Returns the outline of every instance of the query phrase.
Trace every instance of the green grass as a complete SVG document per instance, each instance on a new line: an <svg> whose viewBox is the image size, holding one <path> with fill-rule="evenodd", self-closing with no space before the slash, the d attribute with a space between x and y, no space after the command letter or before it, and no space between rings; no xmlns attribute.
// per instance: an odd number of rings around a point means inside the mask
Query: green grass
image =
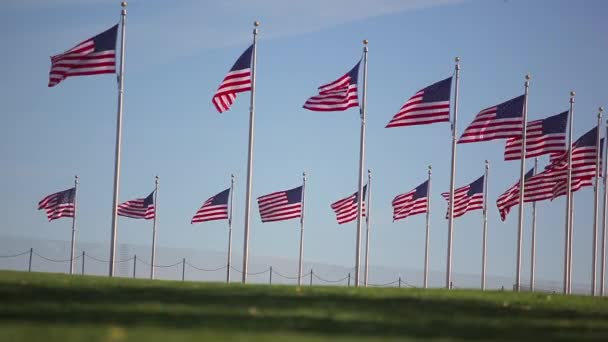
<svg viewBox="0 0 608 342"><path fill-rule="evenodd" d="M0 341L113 341L132 340L174 342L181 341L385 341L420 340L446 341L450 340L557 341L608 341L608 298L554 295L537 293L487 292L463 290L377 288L309 287L254 285L141 280L101 277L0 271Z"/></svg>

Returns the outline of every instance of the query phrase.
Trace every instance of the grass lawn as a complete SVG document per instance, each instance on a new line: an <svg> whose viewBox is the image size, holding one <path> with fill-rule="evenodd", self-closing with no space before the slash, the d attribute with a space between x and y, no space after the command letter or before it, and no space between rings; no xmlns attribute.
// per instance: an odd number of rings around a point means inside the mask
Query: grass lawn
<svg viewBox="0 0 608 342"><path fill-rule="evenodd" d="M608 341L608 298L557 295L540 293L484 292L469 290L370 288L272 286L147 280L54 274L0 271L0 341L124 341L131 340L171 342L184 341L385 341L420 340L446 341L450 340L557 341Z"/></svg>

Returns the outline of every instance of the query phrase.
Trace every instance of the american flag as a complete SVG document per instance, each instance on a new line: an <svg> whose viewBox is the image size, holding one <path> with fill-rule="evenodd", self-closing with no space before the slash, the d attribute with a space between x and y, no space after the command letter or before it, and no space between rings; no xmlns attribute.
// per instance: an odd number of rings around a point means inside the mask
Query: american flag
<svg viewBox="0 0 608 342"><path fill-rule="evenodd" d="M331 208L335 213L338 224L342 224L350 222L357 218L357 213L358 201L357 203L358 192L355 193L345 198L331 204ZM367 185L363 186L363 194L362 213L365 217L365 200Z"/></svg>
<svg viewBox="0 0 608 342"><path fill-rule="evenodd" d="M262 196L257 199L262 222L270 222L287 220L300 217L302 216L302 203L303 205L302 193L303 187L300 186L289 190L280 191Z"/></svg>
<svg viewBox="0 0 608 342"><path fill-rule="evenodd" d="M209 221L218 220L228 219L228 205L230 192L230 188L217 194L206 200L203 204L197 211L191 221L191 224Z"/></svg>
<svg viewBox="0 0 608 342"><path fill-rule="evenodd" d="M457 143L469 143L486 141L498 139L502 139L521 136L523 125L523 107L525 95L522 95L493 107L487 108L478 113L474 120L465 130Z"/></svg>
<svg viewBox="0 0 608 342"><path fill-rule="evenodd" d="M497 205L500 215L502 221L505 221L507 215L510 211L511 208L519 203L520 185L520 181L518 181L504 193L498 197L497 201ZM534 174L534 170L533 168L525 174L524 179L525 184L524 187L525 191L527 191L528 184L526 183ZM526 202L525 199L524 197L524 202Z"/></svg>
<svg viewBox="0 0 608 342"><path fill-rule="evenodd" d="M578 139L572 146L572 178L595 178L596 160L597 151L596 144L597 135L598 133L596 126ZM567 151L551 156L550 164L546 168L547 170L551 170L560 176L560 178L565 180L567 178L568 160L568 151ZM600 141L600 156L603 144L603 138Z"/></svg>
<svg viewBox="0 0 608 342"><path fill-rule="evenodd" d="M526 143L526 158L534 157L546 154L557 153L563 152L566 148L566 132L568 113L567 111L560 114L556 115L540 120L531 121L527 124ZM521 156L521 149L522 141L521 136L510 138L506 141L505 156L505 160L518 160Z"/></svg>
<svg viewBox="0 0 608 342"><path fill-rule="evenodd" d="M233 103L236 98L236 94L242 92L250 91L252 86L251 71L251 65L253 46L252 44L237 60L220 85L213 97L212 101L219 113L227 111Z"/></svg>
<svg viewBox="0 0 608 342"><path fill-rule="evenodd" d="M150 195L145 198L138 199L127 201L119 205L117 211L117 215L138 219L154 219L155 217L154 191Z"/></svg>
<svg viewBox="0 0 608 342"><path fill-rule="evenodd" d="M438 82L419 91L402 106L400 110L391 120L387 125L386 128L405 126L429 124L439 122L450 122L450 103L451 85L452 77Z"/></svg>
<svg viewBox="0 0 608 342"><path fill-rule="evenodd" d="M76 191L75 187L70 189L51 194L47 196L40 201L38 205L38 210L45 209L47 216L48 220L51 221L58 219L62 217L74 217L75 213L75 199Z"/></svg>
<svg viewBox="0 0 608 342"><path fill-rule="evenodd" d="M459 217L470 211L483 209L483 198L484 176L482 176L468 185L454 190L454 218ZM448 202L448 209L451 204L449 202L449 191L441 194ZM445 217L447 218L449 214L449 210Z"/></svg>
<svg viewBox="0 0 608 342"><path fill-rule="evenodd" d="M357 92L357 84L360 62L346 74L334 81L318 88L319 95L313 96L308 99L302 107L313 111L343 111L349 108L359 106Z"/></svg>
<svg viewBox="0 0 608 342"><path fill-rule="evenodd" d="M51 57L51 66L48 87L53 87L68 77L115 73L116 63L116 47L118 24L111 28L79 44L65 52Z"/></svg>
<svg viewBox="0 0 608 342"><path fill-rule="evenodd" d="M392 201L393 211L393 222L411 216L427 212L428 208L428 180L411 191L396 196Z"/></svg>

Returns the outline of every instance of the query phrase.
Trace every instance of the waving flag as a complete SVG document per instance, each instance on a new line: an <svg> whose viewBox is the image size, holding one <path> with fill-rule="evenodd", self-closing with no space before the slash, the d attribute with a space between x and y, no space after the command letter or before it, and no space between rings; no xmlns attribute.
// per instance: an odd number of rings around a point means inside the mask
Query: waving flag
<svg viewBox="0 0 608 342"><path fill-rule="evenodd" d="M311 97L306 101L303 107L312 111L343 111L349 108L359 106L357 92L357 84L360 62L346 74L334 81L328 84L320 86L318 89L319 94Z"/></svg>
<svg viewBox="0 0 608 342"><path fill-rule="evenodd" d="M428 208L428 180L411 191L396 196L392 201L393 211L393 222L411 216L427 212Z"/></svg>
<svg viewBox="0 0 608 342"><path fill-rule="evenodd" d="M204 202L202 206L198 209L191 221L191 224L209 221L218 220L228 219L228 205L230 192L230 188L229 188L213 196Z"/></svg>
<svg viewBox="0 0 608 342"><path fill-rule="evenodd" d="M531 121L527 124L526 143L526 158L534 157L546 154L563 152L566 148L566 132L568 113L567 111L560 114L556 115L540 120ZM522 141L521 134L517 137L509 138L506 143L505 154L505 160L517 160L521 158L521 149Z"/></svg>
<svg viewBox="0 0 608 342"><path fill-rule="evenodd" d="M498 139L504 139L514 137L521 136L523 125L523 107L525 95L522 95L493 107L487 108L478 113L474 120L465 130L457 143L469 143L487 141Z"/></svg>
<svg viewBox="0 0 608 342"><path fill-rule="evenodd" d="M155 208L153 194L154 196L154 190L150 195L145 198L138 199L127 201L119 205L117 211L117 215L138 219L155 219Z"/></svg>
<svg viewBox="0 0 608 342"><path fill-rule="evenodd" d="M257 199L262 222L270 222L287 220L301 217L302 213L302 186L301 186L288 190L275 192L267 195L262 196Z"/></svg>
<svg viewBox="0 0 608 342"><path fill-rule="evenodd" d="M86 40L65 52L51 57L51 66L48 87L53 87L68 77L115 73L116 65L115 59L118 24L111 28L91 38Z"/></svg>
<svg viewBox="0 0 608 342"><path fill-rule="evenodd" d="M47 196L40 201L38 205L38 210L45 209L47 216L48 220L51 221L58 219L62 217L74 217L75 213L75 197L76 191L75 187L70 189L51 194Z"/></svg>
<svg viewBox="0 0 608 342"><path fill-rule="evenodd" d="M520 186L520 181L518 181L497 199L497 205L500 215L502 221L505 221L507 215L512 207L519 204ZM531 169L525 174L524 179L525 184L524 187L524 192L528 190L528 186L527 182L534 174L534 169ZM524 197L524 202L526 202L525 199Z"/></svg>
<svg viewBox="0 0 608 342"><path fill-rule="evenodd" d="M358 192L355 193L345 198L331 204L331 208L335 213L338 224L342 224L350 222L357 218L357 214L358 202L357 203ZM367 185L363 186L363 192L362 215L365 216L365 200Z"/></svg>
<svg viewBox="0 0 608 342"><path fill-rule="evenodd" d="M251 65L253 46L252 44L237 60L220 85L213 97L212 101L219 113L227 111L233 103L236 98L236 94L243 92L250 91L252 86L251 71Z"/></svg>
<svg viewBox="0 0 608 342"><path fill-rule="evenodd" d="M484 176L483 176L466 186L456 189L454 193L454 218L459 217L470 211L483 209L483 198ZM449 207L449 191L441 194L448 202L448 209ZM447 218L449 214L449 210L445 217Z"/></svg>
<svg viewBox="0 0 608 342"><path fill-rule="evenodd" d="M438 82L419 91L402 106L400 110L391 120L387 125L386 128L415 125L429 124L439 122L450 122L450 103L451 85L452 77Z"/></svg>

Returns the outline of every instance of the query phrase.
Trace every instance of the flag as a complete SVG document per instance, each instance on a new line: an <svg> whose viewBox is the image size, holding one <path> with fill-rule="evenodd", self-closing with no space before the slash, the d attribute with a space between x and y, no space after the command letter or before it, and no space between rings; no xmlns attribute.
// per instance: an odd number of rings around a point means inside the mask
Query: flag
<svg viewBox="0 0 608 342"><path fill-rule="evenodd" d="M228 219L228 204L230 192L230 188L217 194L206 200L203 204L197 211L191 221L191 224L209 221L218 220Z"/></svg>
<svg viewBox="0 0 608 342"><path fill-rule="evenodd" d="M150 195L145 198L138 199L127 201L119 205L117 212L118 215L137 219L146 219L146 220L155 218L155 207L153 195L154 195L154 190Z"/></svg>
<svg viewBox="0 0 608 342"><path fill-rule="evenodd" d="M233 103L236 98L236 94L242 92L251 91L252 86L251 71L251 64L253 48L252 44L237 60L221 83L213 97L212 101L219 113L227 111Z"/></svg>
<svg viewBox="0 0 608 342"><path fill-rule="evenodd" d="M429 124L439 122L450 122L450 103L451 85L452 77L438 82L419 91L404 104L399 111L391 120L387 125L386 128L405 126Z"/></svg>
<svg viewBox="0 0 608 342"><path fill-rule="evenodd" d="M342 224L350 222L356 219L358 213L357 206L358 192L355 193L345 198L331 204L331 208L335 213L338 224ZM363 194L362 213L365 217L365 200L367 185L363 186Z"/></svg>
<svg viewBox="0 0 608 342"><path fill-rule="evenodd" d="M302 216L302 193L303 187L301 186L288 190L275 192L267 195L262 196L257 199L262 222L270 222L287 220L300 217Z"/></svg>
<svg viewBox="0 0 608 342"><path fill-rule="evenodd" d="M532 121L527 124L526 135L526 158L534 157L546 154L557 153L563 152L566 148L566 131L568 116L568 111L544 119ZM521 158L521 150L522 140L520 136L507 139L505 150L505 160L517 160Z"/></svg>
<svg viewBox="0 0 608 342"><path fill-rule="evenodd" d="M512 207L519 204L520 186L520 181L518 181L504 193L498 197L497 201L497 205L500 215L502 221L505 221L507 215ZM524 179L524 183L534 175L534 169L532 168L525 174ZM527 190L528 185L526 183L524 186L524 194Z"/></svg>
<svg viewBox="0 0 608 342"><path fill-rule="evenodd" d="M116 47L118 24L111 28L91 38L86 40L63 53L51 57L51 66L48 87L53 87L68 77L115 73L116 71Z"/></svg>
<svg viewBox="0 0 608 342"><path fill-rule="evenodd" d="M596 143L598 131L597 132L597 127L595 127L583 135L572 145L572 178L591 178L595 177L596 161L597 150ZM568 162L568 151L551 155L550 163L545 169L553 171L559 174L560 178L565 180L567 178ZM600 156L601 154L604 139L600 139Z"/></svg>
<svg viewBox="0 0 608 342"><path fill-rule="evenodd" d="M318 89L319 94L311 97L306 101L303 107L312 111L343 111L349 108L359 106L357 92L357 84L360 61L349 72L331 83L320 86Z"/></svg>
<svg viewBox="0 0 608 342"><path fill-rule="evenodd" d="M592 178L587 177L583 178L573 178L571 185L571 192L573 193L583 188L584 187L588 187L593 185ZM558 197L566 195L567 191L567 180L562 180L555 184L552 190L552 194L551 201Z"/></svg>
<svg viewBox="0 0 608 342"><path fill-rule="evenodd" d="M427 212L428 208L428 180L411 191L403 194L398 195L392 200L393 212L393 222L410 216Z"/></svg>
<svg viewBox="0 0 608 342"><path fill-rule="evenodd" d="M455 190L454 195L454 218L459 217L470 211L483 209L483 198L484 176L482 176L468 185ZM449 200L449 192L442 193L442 195L448 202L448 209L450 205ZM449 209L446 218L449 218Z"/></svg>
<svg viewBox="0 0 608 342"><path fill-rule="evenodd" d="M474 120L465 130L457 143L466 143L479 142L521 136L523 125L523 107L525 95L522 95L493 107L487 108L478 113Z"/></svg>
<svg viewBox="0 0 608 342"><path fill-rule="evenodd" d="M76 191L75 187L70 189L51 194L47 196L40 201L38 205L38 210L45 209L47 216L48 220L51 221L58 219L62 217L74 217L75 213L75 199Z"/></svg>

